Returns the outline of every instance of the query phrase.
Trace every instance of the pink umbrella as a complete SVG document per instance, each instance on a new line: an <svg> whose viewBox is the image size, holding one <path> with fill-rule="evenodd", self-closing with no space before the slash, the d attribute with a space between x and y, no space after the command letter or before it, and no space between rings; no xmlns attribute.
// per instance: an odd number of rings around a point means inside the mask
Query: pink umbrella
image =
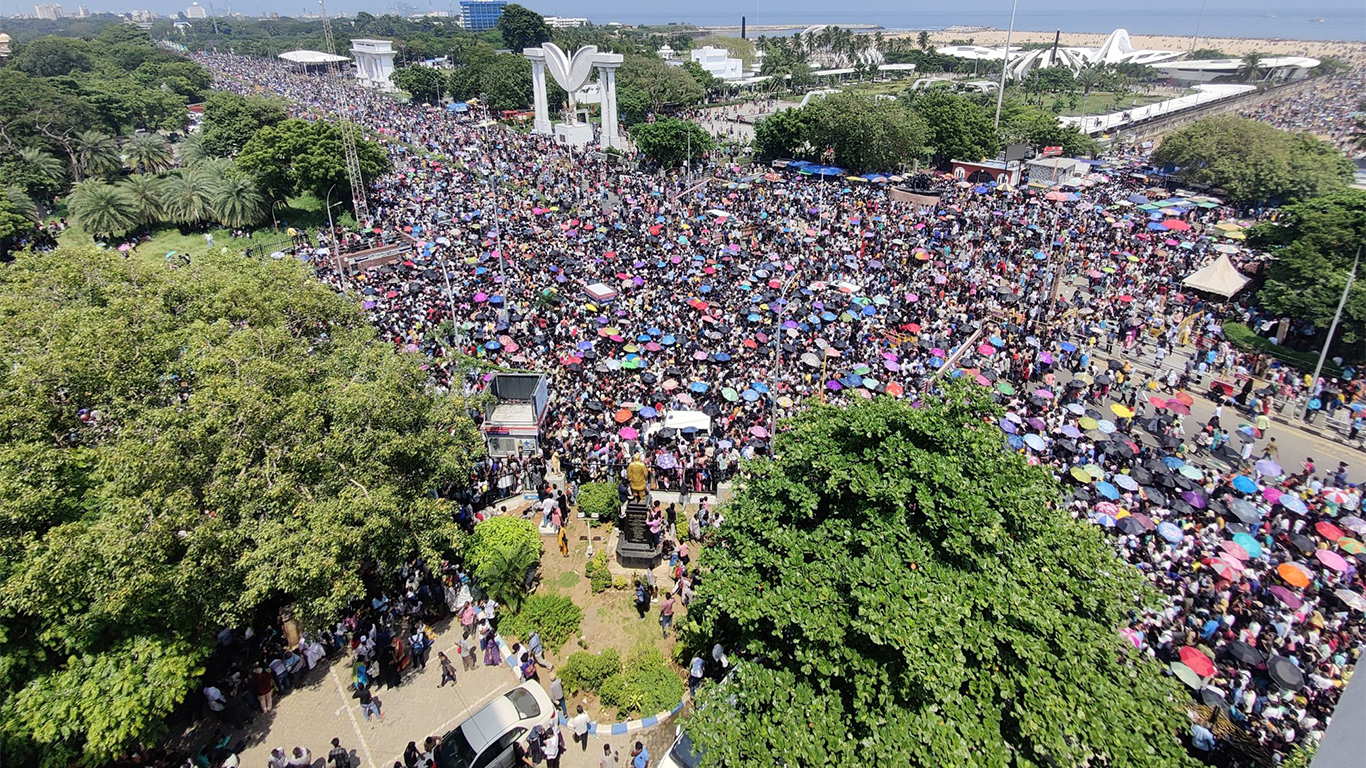
<svg viewBox="0 0 1366 768"><path fill-rule="evenodd" d="M1263 489L1262 494L1269 503L1275 504L1283 494L1279 489L1269 486L1264 488Z"/></svg>
<svg viewBox="0 0 1366 768"><path fill-rule="evenodd" d="M1033 396L1043 399L1051 399L1054 397L1054 393L1046 389L1038 389L1033 392Z"/></svg>
<svg viewBox="0 0 1366 768"><path fill-rule="evenodd" d="M769 434L766 428L759 426L754 426L749 429L749 433L754 436L760 438L766 438Z"/></svg>
<svg viewBox="0 0 1366 768"><path fill-rule="evenodd" d="M941 358L945 357L945 351L940 348L936 347L929 350L932 356Z"/></svg>
<svg viewBox="0 0 1366 768"><path fill-rule="evenodd" d="M995 353L996 349L991 344L982 343L977 349L978 353L984 356L989 356Z"/></svg>
<svg viewBox="0 0 1366 768"><path fill-rule="evenodd" d="M1240 561L1244 561L1248 559L1249 555L1245 548L1235 542L1229 541L1223 541L1220 546L1226 555L1237 559Z"/></svg>
<svg viewBox="0 0 1366 768"><path fill-rule="evenodd" d="M481 292L474 295L473 300L477 303L481 303L487 301L488 295Z"/></svg>
<svg viewBox="0 0 1366 768"><path fill-rule="evenodd" d="M632 440L636 439L639 435L637 429L631 427L627 427L620 430L619 434L623 439Z"/></svg>
<svg viewBox="0 0 1366 768"><path fill-rule="evenodd" d="M1335 552L1324 549L1319 549L1314 552L1316 558L1326 567L1333 571L1342 572L1347 570L1348 564L1345 559Z"/></svg>

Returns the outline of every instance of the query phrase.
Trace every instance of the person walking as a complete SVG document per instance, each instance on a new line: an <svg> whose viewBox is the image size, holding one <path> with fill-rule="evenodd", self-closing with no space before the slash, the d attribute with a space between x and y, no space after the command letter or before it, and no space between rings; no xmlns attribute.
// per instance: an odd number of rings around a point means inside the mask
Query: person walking
<svg viewBox="0 0 1366 768"><path fill-rule="evenodd" d="M638 620L643 620L650 605L650 599L648 591L643 581L637 579L635 587L635 606L638 613Z"/></svg>
<svg viewBox="0 0 1366 768"><path fill-rule="evenodd" d="M644 744L638 740L635 744L631 754L632 759L631 764L632 768L648 768L650 763L650 755Z"/></svg>
<svg viewBox="0 0 1366 768"><path fill-rule="evenodd" d="M255 667L252 674L251 685L252 692L256 695L262 713L268 713L272 710L273 703L274 679L260 667Z"/></svg>
<svg viewBox="0 0 1366 768"><path fill-rule="evenodd" d="M457 683L456 670L454 665L444 652L438 652L438 656L442 673L442 678L438 687L444 687L448 682L453 683Z"/></svg>
<svg viewBox="0 0 1366 768"><path fill-rule="evenodd" d="M329 752L327 758L327 762L333 768L351 768L351 763L349 753L347 749L341 747L339 738L333 738L331 741L332 748Z"/></svg>
<svg viewBox="0 0 1366 768"><path fill-rule="evenodd" d="M564 690L562 681L557 677L551 679L551 681L548 689L548 693L555 707L565 719L568 719L567 707L566 707Z"/></svg>
<svg viewBox="0 0 1366 768"><path fill-rule="evenodd" d="M603 744L604 753L600 760L600 768L619 768L619 753L612 748L610 744Z"/></svg>
<svg viewBox="0 0 1366 768"><path fill-rule="evenodd" d="M666 595L661 602L660 611L660 622L662 630L662 636L667 638L674 618L675 606L675 601L672 595Z"/></svg>
<svg viewBox="0 0 1366 768"><path fill-rule="evenodd" d="M359 699L363 714L366 720L370 721L372 717L383 718L380 701L372 695L369 689L365 687L360 687L355 696Z"/></svg>

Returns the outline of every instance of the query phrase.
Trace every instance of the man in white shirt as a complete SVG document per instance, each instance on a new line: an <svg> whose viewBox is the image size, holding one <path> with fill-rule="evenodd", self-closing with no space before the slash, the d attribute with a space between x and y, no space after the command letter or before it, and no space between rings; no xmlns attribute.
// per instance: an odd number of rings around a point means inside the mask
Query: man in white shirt
<svg viewBox="0 0 1366 768"><path fill-rule="evenodd" d="M587 746L590 721L589 715L585 712L583 707L580 704L577 708L577 714L568 722L573 732L572 737L574 741L580 743L582 751L586 751Z"/></svg>
<svg viewBox="0 0 1366 768"><path fill-rule="evenodd" d="M224 711L226 707L227 701L220 689L215 686L211 685L204 688L203 692L210 710L215 713Z"/></svg>

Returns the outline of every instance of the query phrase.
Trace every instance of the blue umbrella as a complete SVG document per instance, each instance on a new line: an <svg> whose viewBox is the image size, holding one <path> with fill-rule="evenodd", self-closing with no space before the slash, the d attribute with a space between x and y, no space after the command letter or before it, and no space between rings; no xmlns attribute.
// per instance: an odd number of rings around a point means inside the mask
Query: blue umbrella
<svg viewBox="0 0 1366 768"><path fill-rule="evenodd" d="M1069 353L1074 352L1078 349L1075 344L1068 342L1064 342L1060 344L1060 347L1063 351Z"/></svg>
<svg viewBox="0 0 1366 768"><path fill-rule="evenodd" d="M749 313L746 319L750 322L756 322L760 320L761 316L756 313Z"/></svg>
<svg viewBox="0 0 1366 768"><path fill-rule="evenodd" d="M1046 444L1042 437L1036 434L1029 434L1024 436L1023 441L1027 446L1036 451L1041 451L1045 449Z"/></svg>
<svg viewBox="0 0 1366 768"><path fill-rule="evenodd" d="M865 305L862 310L862 314L866 316L873 316L876 314L876 310L874 306L870 305Z"/></svg>
<svg viewBox="0 0 1366 768"><path fill-rule="evenodd" d="M714 359L718 362L727 362L731 360L731 356L727 353L723 352L719 352L714 355Z"/></svg>
<svg viewBox="0 0 1366 768"><path fill-rule="evenodd" d="M652 406L644 406L637 412L642 418L651 419L657 417L658 413Z"/></svg>
<svg viewBox="0 0 1366 768"><path fill-rule="evenodd" d="M999 428L1004 432L1011 435L1015 434L1018 428L1014 422L1004 418L999 421Z"/></svg>
<svg viewBox="0 0 1366 768"><path fill-rule="evenodd" d="M504 301L504 297L500 295L494 295L489 298L489 304L502 304Z"/></svg>
<svg viewBox="0 0 1366 768"><path fill-rule="evenodd" d="M756 382L751 384L751 388L756 391L760 393L767 393L771 390L767 384L760 382Z"/></svg>
<svg viewBox="0 0 1366 768"><path fill-rule="evenodd" d="M1119 496L1119 492L1118 488L1109 482L1102 481L1097 483L1095 487L1098 494L1110 500L1116 500Z"/></svg>
<svg viewBox="0 0 1366 768"><path fill-rule="evenodd" d="M661 345L670 346L676 344L676 338L671 334L666 334L660 341Z"/></svg>
<svg viewBox="0 0 1366 768"><path fill-rule="evenodd" d="M1114 527L1117 521L1115 517L1106 513L1096 512L1092 512L1088 517L1095 523L1107 528Z"/></svg>
<svg viewBox="0 0 1366 768"><path fill-rule="evenodd" d="M1158 222L1151 222L1147 225L1147 229L1155 231L1166 231L1167 228Z"/></svg>
<svg viewBox="0 0 1366 768"><path fill-rule="evenodd" d="M657 337L662 333L661 329L652 326L645 331L650 335Z"/></svg>
<svg viewBox="0 0 1366 768"><path fill-rule="evenodd" d="M820 315L820 319L829 322L834 321L838 318L833 313L829 312L825 312Z"/></svg>
<svg viewBox="0 0 1366 768"><path fill-rule="evenodd" d="M707 392L708 386L705 382L695 381L689 385L689 390L696 393L702 393Z"/></svg>
<svg viewBox="0 0 1366 768"><path fill-rule="evenodd" d="M1160 536L1169 542L1175 544L1181 542L1184 537L1183 533L1177 526L1170 522L1162 522L1157 527L1157 531Z"/></svg>
<svg viewBox="0 0 1366 768"><path fill-rule="evenodd" d="M1007 446L1012 450L1019 450L1023 448L1023 441L1018 435L1008 434L1006 440Z"/></svg>
<svg viewBox="0 0 1366 768"><path fill-rule="evenodd" d="M1307 513L1307 508L1305 504L1299 497L1288 494L1283 494L1279 499L1279 503L1291 512L1301 515Z"/></svg>
<svg viewBox="0 0 1366 768"><path fill-rule="evenodd" d="M1005 341L998 336L994 335L989 338L989 343L999 348L1005 345Z"/></svg>
<svg viewBox="0 0 1366 768"><path fill-rule="evenodd" d="M490 341L485 344L485 349L490 350L496 350L500 349L502 345L496 341Z"/></svg>
<svg viewBox="0 0 1366 768"><path fill-rule="evenodd" d="M651 340L651 336L643 333L636 336L636 341L647 342Z"/></svg>
<svg viewBox="0 0 1366 768"><path fill-rule="evenodd" d="M741 397L748 402L753 402L758 400L760 396L759 393L751 389L746 389L741 393Z"/></svg>
<svg viewBox="0 0 1366 768"><path fill-rule="evenodd" d="M1184 461L1176 457L1169 456L1167 457L1163 457L1162 462L1170 469L1178 469L1186 464Z"/></svg>
<svg viewBox="0 0 1366 768"><path fill-rule="evenodd" d="M1235 477L1232 484L1235 490L1244 493L1253 493L1257 491L1257 484L1251 478L1244 475L1240 475Z"/></svg>

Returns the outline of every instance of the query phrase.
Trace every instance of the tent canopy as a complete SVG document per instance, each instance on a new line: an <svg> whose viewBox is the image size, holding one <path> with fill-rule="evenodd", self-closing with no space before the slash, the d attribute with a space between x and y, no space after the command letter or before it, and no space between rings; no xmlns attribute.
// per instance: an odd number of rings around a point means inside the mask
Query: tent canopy
<svg viewBox="0 0 1366 768"><path fill-rule="evenodd" d="M1230 297L1243 289L1250 280L1236 269L1226 254L1221 254L1218 259L1185 278L1182 283L1188 288L1225 297Z"/></svg>
<svg viewBox="0 0 1366 768"><path fill-rule="evenodd" d="M311 50L296 50L279 54L278 58L293 63L311 65L351 61L347 57Z"/></svg>

